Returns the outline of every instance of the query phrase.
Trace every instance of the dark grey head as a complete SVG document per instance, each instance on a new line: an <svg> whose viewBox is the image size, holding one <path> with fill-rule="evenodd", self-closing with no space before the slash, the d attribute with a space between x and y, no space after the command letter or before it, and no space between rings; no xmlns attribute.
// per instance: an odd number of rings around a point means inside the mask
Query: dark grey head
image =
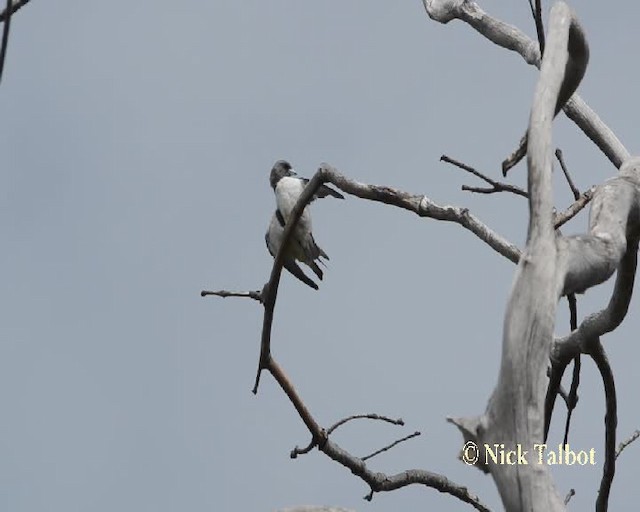
<svg viewBox="0 0 640 512"><path fill-rule="evenodd" d="M280 179L286 176L295 176L296 174L292 169L292 167L290 163L284 160L278 160L274 165L271 171L270 176L270 183L271 187L275 190L275 188Z"/></svg>

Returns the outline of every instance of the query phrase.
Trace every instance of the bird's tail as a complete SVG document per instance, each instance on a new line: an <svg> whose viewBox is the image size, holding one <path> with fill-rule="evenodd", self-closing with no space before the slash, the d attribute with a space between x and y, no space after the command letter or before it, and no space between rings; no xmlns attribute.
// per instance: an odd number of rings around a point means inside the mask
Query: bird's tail
<svg viewBox="0 0 640 512"><path fill-rule="evenodd" d="M307 277L299 266L293 260L285 259L283 266L293 275L301 281L313 289L318 290L318 285L308 277ZM320 280L322 277L320 274Z"/></svg>
<svg viewBox="0 0 640 512"><path fill-rule="evenodd" d="M318 278L321 280L323 279L323 272L316 263L315 261L312 261L307 264Z"/></svg>

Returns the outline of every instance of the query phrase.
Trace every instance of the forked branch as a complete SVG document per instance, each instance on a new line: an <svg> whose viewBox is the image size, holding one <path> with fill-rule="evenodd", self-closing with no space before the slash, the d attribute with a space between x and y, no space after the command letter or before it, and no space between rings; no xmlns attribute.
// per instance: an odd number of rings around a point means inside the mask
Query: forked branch
<svg viewBox="0 0 640 512"><path fill-rule="evenodd" d="M423 4L430 18L441 23L447 23L454 19L458 19L468 24L482 35L497 45L508 50L518 53L528 64L540 67L541 58L538 44L517 28L492 17L480 8L477 3L469 0L423 0ZM565 113L600 149L618 169L630 155L624 146L612 131L584 101L578 94L574 94L563 107Z"/></svg>

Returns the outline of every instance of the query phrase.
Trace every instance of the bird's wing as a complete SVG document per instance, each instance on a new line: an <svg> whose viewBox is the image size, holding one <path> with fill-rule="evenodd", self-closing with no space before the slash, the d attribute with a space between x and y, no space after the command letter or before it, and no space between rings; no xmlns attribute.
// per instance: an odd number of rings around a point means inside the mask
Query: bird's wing
<svg viewBox="0 0 640 512"><path fill-rule="evenodd" d="M305 275L302 270L291 256L294 255L302 257L306 256L297 239L294 232L294 237L290 244L284 259L283 266L293 275L301 281L311 287L317 290L318 288L317 284ZM277 210L272 217L270 225L265 237L265 242L270 253L275 259L282 242L282 236L284 229L284 220L281 211ZM322 272L319 277L322 278Z"/></svg>
<svg viewBox="0 0 640 512"><path fill-rule="evenodd" d="M325 185L321 185L313 196L312 201L320 198L324 198L330 196L340 199L345 199L343 195L330 187ZM310 180L306 178L300 178L304 184L305 187Z"/></svg>

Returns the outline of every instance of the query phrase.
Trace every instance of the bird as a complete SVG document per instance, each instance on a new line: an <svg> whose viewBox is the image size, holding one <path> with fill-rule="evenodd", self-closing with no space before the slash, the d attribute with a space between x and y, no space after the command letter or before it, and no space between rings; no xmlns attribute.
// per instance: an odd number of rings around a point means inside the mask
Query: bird
<svg viewBox="0 0 640 512"><path fill-rule="evenodd" d="M275 258L282 243L284 228L299 197L309 180L298 176L287 161L279 160L274 165L270 174L270 183L275 193L277 209L272 216L265 238L267 247L271 255ZM310 211L307 205L303 211L296 225L285 255L283 266L293 275L301 281L314 289L318 289L317 284L307 276L297 264L296 260L306 264L321 281L324 274L316 262L324 263L320 258L329 259L328 255L318 246L313 237ZM321 185L312 200L329 196L344 199L343 195L328 186Z"/></svg>

